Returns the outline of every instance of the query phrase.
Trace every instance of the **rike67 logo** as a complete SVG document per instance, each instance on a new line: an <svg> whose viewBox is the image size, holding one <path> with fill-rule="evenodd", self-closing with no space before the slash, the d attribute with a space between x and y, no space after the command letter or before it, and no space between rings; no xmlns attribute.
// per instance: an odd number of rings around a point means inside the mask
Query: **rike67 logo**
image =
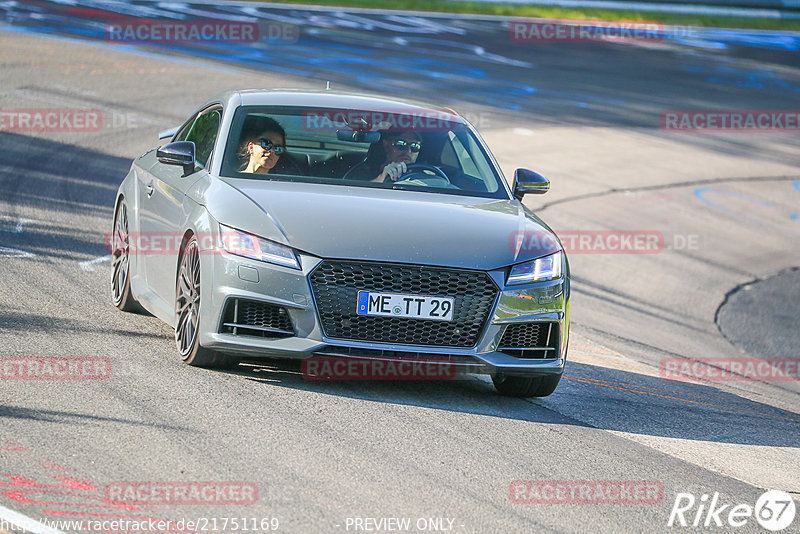
<svg viewBox="0 0 800 534"><path fill-rule="evenodd" d="M720 501L720 495L716 492L709 498L709 494L704 494L698 499L692 493L677 493L667 524L668 527L701 527L708 528L721 527L726 530L746 525L754 518L761 527L773 532L781 531L792 525L796 512L796 505L789 493L779 490L769 490L758 498L754 506L744 503L724 503Z"/></svg>

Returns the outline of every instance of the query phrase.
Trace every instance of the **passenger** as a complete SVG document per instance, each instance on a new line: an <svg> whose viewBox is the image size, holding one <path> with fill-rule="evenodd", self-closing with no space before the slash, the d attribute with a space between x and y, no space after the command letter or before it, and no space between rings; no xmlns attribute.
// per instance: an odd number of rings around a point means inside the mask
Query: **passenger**
<svg viewBox="0 0 800 534"><path fill-rule="evenodd" d="M259 117L248 125L246 121L239 152L239 156L243 163L242 173L269 173L278 163L280 158L286 151L285 141L286 137L284 128L276 121L268 117Z"/></svg>
<svg viewBox="0 0 800 534"><path fill-rule="evenodd" d="M365 160L359 163L346 173L344 178L354 180L369 180L380 183L397 181L407 170L407 166L416 162L422 147L422 138L417 132L383 132L380 140L371 147Z"/></svg>

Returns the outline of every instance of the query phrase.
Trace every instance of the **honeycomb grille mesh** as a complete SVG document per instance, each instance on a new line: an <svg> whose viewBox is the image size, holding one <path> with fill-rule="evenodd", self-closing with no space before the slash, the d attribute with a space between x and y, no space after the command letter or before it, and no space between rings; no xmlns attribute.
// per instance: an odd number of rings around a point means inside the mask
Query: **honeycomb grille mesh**
<svg viewBox="0 0 800 534"><path fill-rule="evenodd" d="M316 268L310 277L312 289L324 334L331 338L404 344L461 347L475 346L486 323L497 295L497 288L485 272L406 265L329 261L325 261ZM357 293L362 290L454 298L453 320L449 322L407 318L356 315Z"/></svg>
<svg viewBox="0 0 800 534"><path fill-rule="evenodd" d="M292 330L292 325L288 314L284 308L270 304L253 301L243 300L239 300L238 318L237 323L243 325L264 327L290 331Z"/></svg>
<svg viewBox="0 0 800 534"><path fill-rule="evenodd" d="M497 349L518 357L537 357L541 358L550 357L557 353L559 336L559 326L557 322L527 322L507 326ZM530 350L532 349L547 349L545 350Z"/></svg>
<svg viewBox="0 0 800 534"><path fill-rule="evenodd" d="M285 308L269 303L240 299L232 299L226 304L222 332L249 335L257 335L263 337L288 337L294 334L293 326L289 314ZM279 332L269 331L270 329L283 331Z"/></svg>

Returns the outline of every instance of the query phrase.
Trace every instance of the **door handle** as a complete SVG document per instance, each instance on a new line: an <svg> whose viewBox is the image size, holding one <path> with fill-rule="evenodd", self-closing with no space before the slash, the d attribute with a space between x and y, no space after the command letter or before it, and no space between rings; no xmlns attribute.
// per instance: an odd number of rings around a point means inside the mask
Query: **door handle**
<svg viewBox="0 0 800 534"><path fill-rule="evenodd" d="M148 197L151 197L154 192L154 188L152 184L147 184L146 187L146 193Z"/></svg>

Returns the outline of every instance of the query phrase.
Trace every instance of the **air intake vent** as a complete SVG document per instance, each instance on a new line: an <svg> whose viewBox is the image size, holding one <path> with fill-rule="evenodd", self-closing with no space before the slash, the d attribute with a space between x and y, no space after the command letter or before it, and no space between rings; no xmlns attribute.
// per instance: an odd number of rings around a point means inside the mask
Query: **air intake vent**
<svg viewBox="0 0 800 534"><path fill-rule="evenodd" d="M270 303L241 299L230 299L227 303L223 317L222 333L230 333L236 335L244 335L268 338L281 338L294 336L295 334L288 312L285 308Z"/></svg>
<svg viewBox="0 0 800 534"><path fill-rule="evenodd" d="M509 325L506 328L497 350L519 358L553 358L557 356L559 343L559 324L555 322L528 322Z"/></svg>

